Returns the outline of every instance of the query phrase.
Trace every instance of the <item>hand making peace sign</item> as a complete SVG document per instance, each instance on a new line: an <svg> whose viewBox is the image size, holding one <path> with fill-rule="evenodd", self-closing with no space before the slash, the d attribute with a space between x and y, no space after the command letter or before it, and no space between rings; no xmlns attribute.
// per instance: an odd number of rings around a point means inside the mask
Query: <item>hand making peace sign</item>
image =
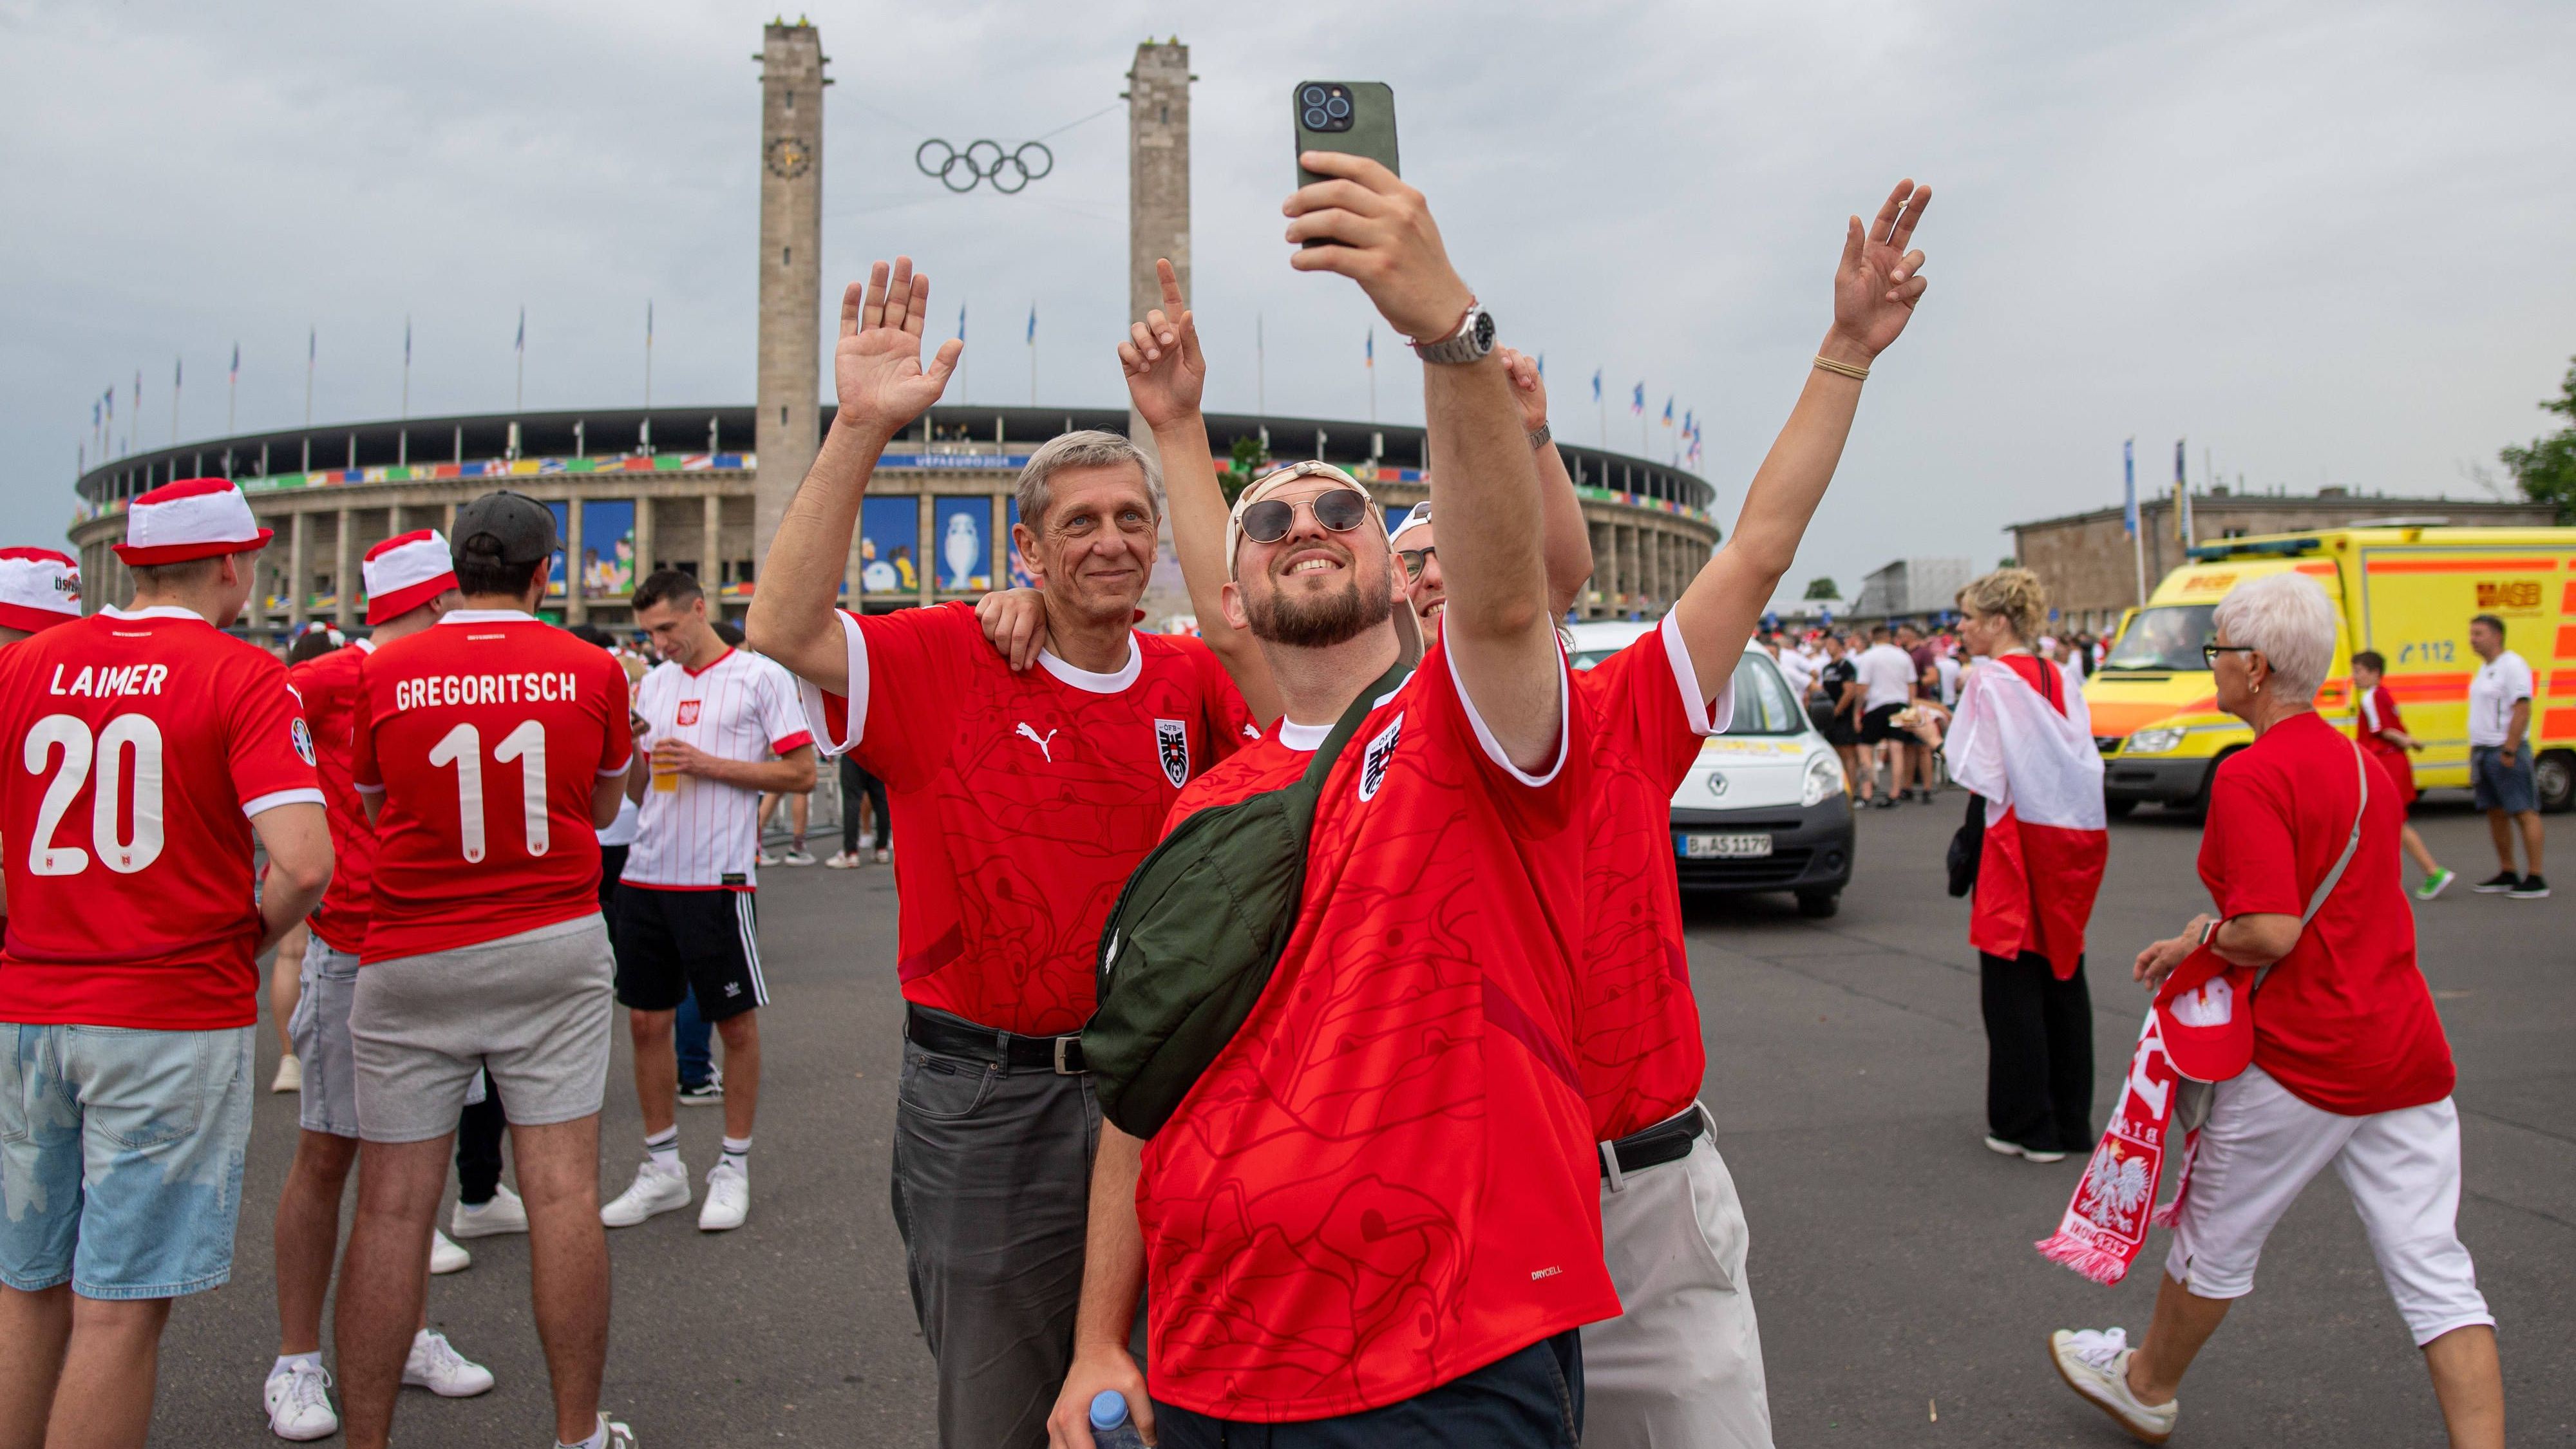
<svg viewBox="0 0 2576 1449"><path fill-rule="evenodd" d="M1866 232L1858 216L1849 219L1846 242L1835 277L1833 333L1872 358L1901 335L1928 283L1920 274L1925 254L1906 250L1932 194L1929 186L1918 186L1909 179L1899 182Z"/></svg>

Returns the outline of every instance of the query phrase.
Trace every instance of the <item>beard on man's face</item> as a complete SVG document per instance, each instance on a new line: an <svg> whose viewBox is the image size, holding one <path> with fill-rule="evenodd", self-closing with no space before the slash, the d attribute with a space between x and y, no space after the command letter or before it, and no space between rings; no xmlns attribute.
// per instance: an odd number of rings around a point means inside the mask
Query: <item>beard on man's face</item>
<svg viewBox="0 0 2576 1449"><path fill-rule="evenodd" d="M1255 638L1289 647L1324 648L1343 643L1392 617L1393 587L1383 571L1356 567L1342 588L1320 596L1294 597L1282 594L1274 577L1268 589L1245 595L1244 604L1250 629Z"/></svg>

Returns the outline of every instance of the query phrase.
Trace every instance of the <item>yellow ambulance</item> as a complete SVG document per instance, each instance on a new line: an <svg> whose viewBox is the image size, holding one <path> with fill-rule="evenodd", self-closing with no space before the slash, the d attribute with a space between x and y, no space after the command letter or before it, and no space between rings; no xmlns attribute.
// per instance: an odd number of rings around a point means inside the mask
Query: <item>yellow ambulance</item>
<svg viewBox="0 0 2576 1449"><path fill-rule="evenodd" d="M2348 732L2356 712L2348 661L2354 650L2376 650L2387 660L2386 686L2395 696L2407 730L2426 746L2413 762L2419 788L2467 787L2466 699L2479 660L2469 645L2469 624L2480 613L2504 620L2507 646L2531 664L2536 683L2531 735L2542 807L2560 812L2576 798L2576 528L2448 528L2433 520L2398 520L2347 528L2223 540L2192 548L2189 563L2163 578L2144 608L2132 610L2085 688L2112 814L2125 813L2143 800L2191 810L2204 804L2215 763L2252 740L2244 724L2219 710L2202 646L2212 641L2214 608L2237 582L2289 570L2313 577L2337 603L2340 624L2333 670L2316 698L2319 711Z"/></svg>

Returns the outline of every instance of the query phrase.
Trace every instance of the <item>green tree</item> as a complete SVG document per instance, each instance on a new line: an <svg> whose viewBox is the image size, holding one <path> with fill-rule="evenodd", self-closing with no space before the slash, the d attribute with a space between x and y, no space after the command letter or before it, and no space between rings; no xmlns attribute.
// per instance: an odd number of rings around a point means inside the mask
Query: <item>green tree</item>
<svg viewBox="0 0 2576 1449"><path fill-rule="evenodd" d="M1263 470L1268 460L1258 436L1237 436L1232 446L1230 466L1219 480L1229 508L1241 493Z"/></svg>
<svg viewBox="0 0 2576 1449"><path fill-rule="evenodd" d="M1810 580L1806 587L1803 597L1809 601L1841 601L1842 596L1835 581L1829 577L1818 577Z"/></svg>
<svg viewBox="0 0 2576 1449"><path fill-rule="evenodd" d="M2500 459L2515 476L2527 497L2556 506L2559 523L2576 522L2576 359L2572 359L2559 397L2538 403L2539 408L2568 419L2570 425L2553 434L2535 440L2529 447L2507 446L2500 451Z"/></svg>

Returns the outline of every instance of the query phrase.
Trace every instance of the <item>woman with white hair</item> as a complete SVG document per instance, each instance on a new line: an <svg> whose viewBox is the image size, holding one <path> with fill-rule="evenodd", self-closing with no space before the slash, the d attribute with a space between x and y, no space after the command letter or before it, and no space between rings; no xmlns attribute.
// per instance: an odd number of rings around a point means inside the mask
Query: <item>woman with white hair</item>
<svg viewBox="0 0 2576 1449"><path fill-rule="evenodd" d="M2503 1400L2493 1323L2454 1225L2462 1171L2452 1058L2416 957L2414 922L2400 882L2398 843L2404 808L2388 777L2312 707L2338 650L2336 610L2315 582L2288 570L2239 584L2216 610L2210 658L2220 707L2251 725L2256 740L2217 767L2198 866L2217 908L2139 954L2133 975L2150 986L2165 984L2112 1128L2058 1238L2133 1255L2145 1236L2139 1193L2091 1190L2107 1158L2153 1196L2156 1168L2133 1162L2143 1141L2160 1151L2189 1120L2177 1112L2151 1133L2134 1129L2181 1097L2173 1068L2204 1073L2193 1043L2235 1035L2236 1062L2211 1071L2207 1118L2182 1149L2186 1170L2152 1325L2133 1350L2120 1329L2054 1333L2052 1352L2066 1383L2141 1439L2160 1443L2174 1428L2180 1379L2235 1300L2249 1292L2263 1242L2309 1181L2330 1164L2351 1194L2390 1292L2426 1359L2453 1446L2502 1446Z"/></svg>

